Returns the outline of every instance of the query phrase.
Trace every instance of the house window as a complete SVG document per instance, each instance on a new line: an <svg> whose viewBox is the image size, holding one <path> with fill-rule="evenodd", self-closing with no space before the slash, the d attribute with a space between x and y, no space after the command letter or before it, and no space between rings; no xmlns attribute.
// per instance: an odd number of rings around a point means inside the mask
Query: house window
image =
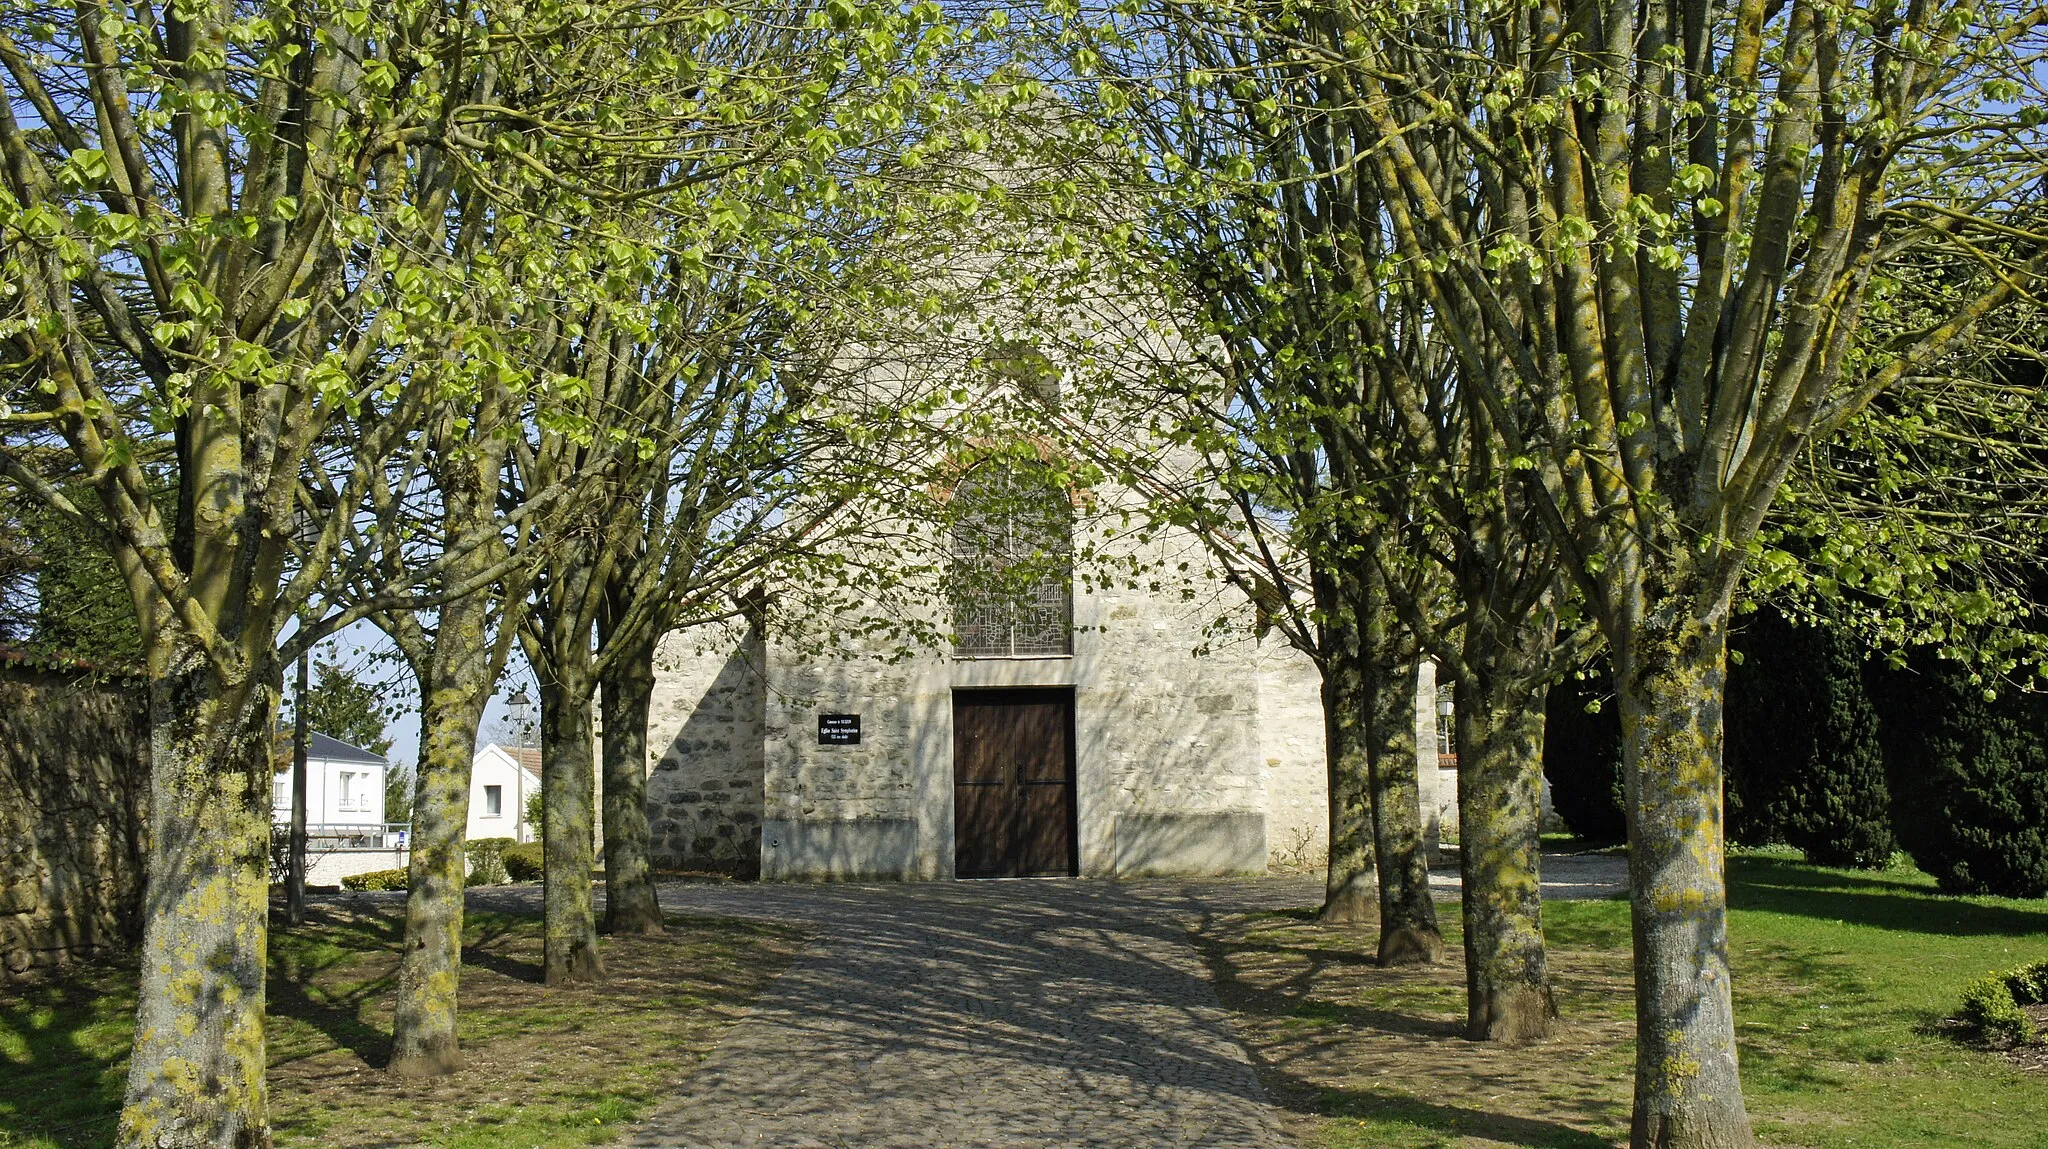
<svg viewBox="0 0 2048 1149"><path fill-rule="evenodd" d="M484 817L499 817L502 813L502 795L503 787L499 785L485 785L484 790Z"/></svg>
<svg viewBox="0 0 2048 1149"><path fill-rule="evenodd" d="M339 794L338 809L344 811L355 810L354 782L357 775L351 772L340 772L338 776L339 786Z"/></svg>
<svg viewBox="0 0 2048 1149"><path fill-rule="evenodd" d="M988 462L972 470L955 488L949 503L952 569L949 587L956 655L963 657L1045 656L1071 654L1072 606L1072 502L1051 468L1037 462Z"/></svg>

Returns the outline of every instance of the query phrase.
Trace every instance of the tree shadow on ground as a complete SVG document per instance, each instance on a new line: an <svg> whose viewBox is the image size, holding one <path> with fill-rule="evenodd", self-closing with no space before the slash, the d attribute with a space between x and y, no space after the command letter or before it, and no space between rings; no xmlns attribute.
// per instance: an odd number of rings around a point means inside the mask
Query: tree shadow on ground
<svg viewBox="0 0 2048 1149"><path fill-rule="evenodd" d="M0 1122L0 1145L42 1141L61 1146L99 1146L111 1142L121 1103L128 1049L128 1033L111 1033L103 1022L107 1012L132 1018L135 965L131 956L101 957L66 969L60 977L8 987L0 997Z"/></svg>
<svg viewBox="0 0 2048 1149"><path fill-rule="evenodd" d="M371 1003L388 995L396 983L396 953L403 937L397 920L331 905L309 906L304 934L280 927L273 930L269 958L270 973L267 1008L271 1014L307 1024L333 1044L374 1065L387 1064L393 1047L389 1028L364 1021L363 1014ZM315 1049L301 1056L317 1055L325 1049ZM292 1059L273 1057L273 1065Z"/></svg>
<svg viewBox="0 0 2048 1149"><path fill-rule="evenodd" d="M1556 1046L1494 1047L1464 1038L1455 914L1442 920L1451 953L1443 966L1382 968L1356 951L1351 927L1319 926L1313 909L1258 913L1247 920L1211 919L1189 934L1212 973L1221 1002L1239 1017L1245 1047L1274 1099L1293 1113L1317 1122L1359 1123L1361 1137L1394 1136L1400 1144L1447 1145L1469 1136L1528 1149L1611 1149L1612 1141L1584 1127L1612 1124L1611 1103L1600 1096L1549 1092L1540 1079L1529 1079L1490 1060L1497 1053L1540 1059L1559 1055ZM1396 1071L1386 1087L1357 1079L1371 1073L1374 1057L1411 1058L1459 1072L1467 1093L1545 1093L1538 1112L1500 1112L1450 1091L1425 1099L1401 1088L1417 1077ZM1351 1062L1346 1080L1332 1081L1328 1049L1364 1037L1372 1050ZM1290 937L1262 938L1260 918L1293 932ZM1357 1004L1357 991L1366 986L1376 1005ZM1270 955L1287 959L1283 966L1256 966ZM1601 941L1612 930L1588 930Z"/></svg>
<svg viewBox="0 0 2048 1149"><path fill-rule="evenodd" d="M361 1014L366 1004L389 993L396 982L395 972L339 991L324 990L309 980L272 978L268 1006L272 1013L307 1023L333 1043L333 1047L347 1051L374 1066L388 1065L394 1042L388 1028L363 1021ZM305 1056L328 1052L322 1049L309 1051ZM289 1059L275 1059L274 1065Z"/></svg>
<svg viewBox="0 0 2048 1149"><path fill-rule="evenodd" d="M1728 865L1730 905L1733 909L1773 912L1899 931L1950 936L2023 936L2048 934L2048 909L2029 909L2016 905L1989 905L1961 898L1939 895L1924 885L1879 874L1859 875L1817 870L1804 864L1767 858L1733 858Z"/></svg>
<svg viewBox="0 0 2048 1149"><path fill-rule="evenodd" d="M1277 987L1260 987L1239 978L1236 956L1258 953L1302 955L1300 951L1286 946L1229 941L1202 931L1190 935L1215 978L1218 997L1235 1011L1277 1018L1298 1018L1441 1039L1458 1038L1462 1027L1455 1021L1392 1010L1353 1006L1311 999L1307 994L1324 971L1339 966L1377 965L1375 961L1349 951L1318 950L1306 960L1303 970Z"/></svg>
<svg viewBox="0 0 2048 1149"><path fill-rule="evenodd" d="M1612 1142L1603 1137L1557 1123L1451 1105L1428 1102L1400 1094L1360 1089L1321 1089L1317 1096L1319 1113L1338 1119L1361 1119L1401 1122L1453 1138L1472 1136L1527 1149L1613 1149Z"/></svg>
<svg viewBox="0 0 2048 1149"><path fill-rule="evenodd" d="M544 965L540 962L520 958L509 952L516 933L513 920L492 915L477 921L478 915L471 915L471 927L461 953L464 966L487 970L513 980L539 985L544 983Z"/></svg>

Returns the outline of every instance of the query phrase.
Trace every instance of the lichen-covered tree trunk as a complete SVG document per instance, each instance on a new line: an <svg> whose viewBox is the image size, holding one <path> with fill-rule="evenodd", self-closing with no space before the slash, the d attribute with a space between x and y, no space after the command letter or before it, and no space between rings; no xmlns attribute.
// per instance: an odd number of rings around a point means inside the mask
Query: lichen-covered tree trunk
<svg viewBox="0 0 2048 1149"><path fill-rule="evenodd" d="M605 932L657 934L663 930L649 855L650 831L645 807L648 715L654 683L652 640L625 651L610 664L602 680L603 731L603 814L606 885Z"/></svg>
<svg viewBox="0 0 2048 1149"><path fill-rule="evenodd" d="M1722 710L1726 668L1726 606L1689 610L1686 598L1677 595L1651 607L1644 621L1622 637L1615 650L1622 721L1636 983L1637 1047L1631 1149L1738 1149L1755 1144L1740 1087L1728 962L1722 800Z"/></svg>
<svg viewBox="0 0 2048 1149"><path fill-rule="evenodd" d="M421 737L413 805L406 926L398 975L391 1071L402 1076L437 1076L459 1069L458 1004L465 905L466 837L473 757L478 725L502 667L515 621L504 591L487 584L501 547L473 545L475 539L493 534L507 445L493 430L504 419L504 395L489 394L466 424L445 411L435 425L435 477L440 493L448 581L477 588L442 605L431 633L413 613L393 613L385 625L421 683ZM493 617L502 629L494 642Z"/></svg>
<svg viewBox="0 0 2048 1149"><path fill-rule="evenodd" d="M1460 679L1456 694L1460 855L1468 990L1467 1036L1473 1040L1520 1041L1546 1036L1556 1015L1541 921L1540 864L1540 799L1543 722L1543 693L1506 675Z"/></svg>
<svg viewBox="0 0 2048 1149"><path fill-rule="evenodd" d="M1367 669L1360 655L1355 618L1348 610L1326 610L1322 696L1326 741L1326 766L1329 821L1325 901L1319 914L1322 921L1341 924L1358 924L1376 921L1379 912L1378 885L1374 854L1366 743Z"/></svg>
<svg viewBox="0 0 2048 1149"><path fill-rule="evenodd" d="M461 598L443 607L430 654L417 666L423 680L420 747L412 819L406 925L398 978L391 1071L404 1076L432 1076L452 1072L461 1065L457 1029L466 870L465 839L476 732L495 678L487 629L491 607L486 593Z"/></svg>
<svg viewBox="0 0 2048 1149"><path fill-rule="evenodd" d="M237 1149L268 1146L264 1017L267 934L271 728L276 709L267 674L253 673L242 683L226 682L189 648L169 657L168 672L153 680L148 864L136 1029L116 1143L122 1149Z"/></svg>
<svg viewBox="0 0 2048 1149"><path fill-rule="evenodd" d="M573 641L555 649L552 681L544 677L541 686L541 727L544 865L544 981L552 985L603 978L593 906L594 764L592 687L587 639L579 657Z"/></svg>
<svg viewBox="0 0 2048 1149"><path fill-rule="evenodd" d="M1383 965L1434 963L1443 959L1443 942L1431 895L1419 793L1419 754L1415 730L1415 710L1420 671L1419 662L1413 659L1376 677L1369 687L1368 740L1372 822L1378 866L1380 909L1379 961Z"/></svg>

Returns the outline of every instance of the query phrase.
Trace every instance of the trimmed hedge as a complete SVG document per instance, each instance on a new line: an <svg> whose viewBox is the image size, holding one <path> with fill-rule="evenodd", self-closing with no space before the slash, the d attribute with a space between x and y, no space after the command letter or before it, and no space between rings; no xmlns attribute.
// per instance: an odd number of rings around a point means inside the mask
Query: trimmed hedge
<svg viewBox="0 0 2048 1149"><path fill-rule="evenodd" d="M515 844L505 847L501 853L502 864L511 881L525 882L541 880L544 872L543 847L539 842Z"/></svg>
<svg viewBox="0 0 2048 1149"><path fill-rule="evenodd" d="M342 878L342 886L347 890L364 891L405 890L409 885L409 874L407 869L397 868L367 872Z"/></svg>
<svg viewBox="0 0 2048 1149"><path fill-rule="evenodd" d="M502 884L508 880L507 868L503 860L503 851L516 844L514 839L507 837L494 837L468 841L465 845L468 867L465 886L473 886Z"/></svg>

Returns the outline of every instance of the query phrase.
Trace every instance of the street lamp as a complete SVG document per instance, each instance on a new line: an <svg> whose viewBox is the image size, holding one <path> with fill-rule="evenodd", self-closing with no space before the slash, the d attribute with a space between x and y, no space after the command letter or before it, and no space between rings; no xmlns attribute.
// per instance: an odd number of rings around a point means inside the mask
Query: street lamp
<svg viewBox="0 0 2048 1149"><path fill-rule="evenodd" d="M533 701L522 687L506 700L511 716L515 734L519 746L523 747L529 722L529 716Z"/></svg>

